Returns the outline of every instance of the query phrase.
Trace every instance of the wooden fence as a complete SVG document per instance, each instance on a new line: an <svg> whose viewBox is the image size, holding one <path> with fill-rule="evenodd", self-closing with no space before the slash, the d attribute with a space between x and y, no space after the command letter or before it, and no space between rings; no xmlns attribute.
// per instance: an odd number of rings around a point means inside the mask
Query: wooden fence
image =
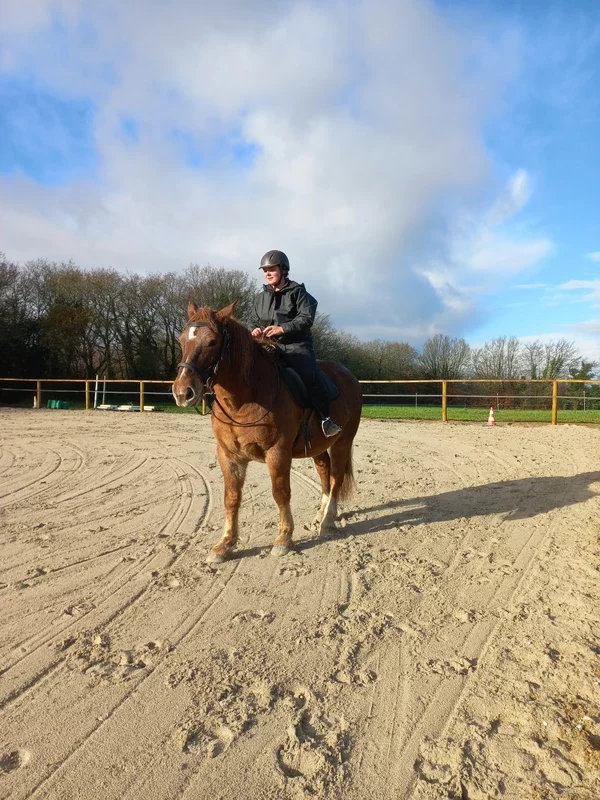
<svg viewBox="0 0 600 800"><path fill-rule="evenodd" d="M441 418L443 422L448 422L448 398L465 397L448 391L449 387L454 384L490 384L494 383L545 384L551 386L551 392L548 396L551 400L551 424L558 424L559 384L600 384L600 380L583 380L563 379L553 380L541 379L535 380L513 379L454 379L450 380L364 380L359 382L364 386L387 385L421 385L430 384L439 386L441 390L439 394L423 395L423 397L441 397ZM29 384L34 389L37 408L42 408L42 392L48 390L44 387L59 384L84 385L83 392L85 396L85 410L93 409L91 398L92 388L97 386L96 379L39 379L17 378L0 378L0 387L5 383ZM138 385L138 389L135 393L139 398L139 412L144 413L148 386L171 386L172 381L108 379L100 379L101 383L110 385L129 384ZM373 394L364 396L382 398L383 395ZM384 395L389 398L401 395ZM201 411L206 412L204 404ZM22 391L28 390L24 385ZM506 395L497 395L501 398Z"/></svg>

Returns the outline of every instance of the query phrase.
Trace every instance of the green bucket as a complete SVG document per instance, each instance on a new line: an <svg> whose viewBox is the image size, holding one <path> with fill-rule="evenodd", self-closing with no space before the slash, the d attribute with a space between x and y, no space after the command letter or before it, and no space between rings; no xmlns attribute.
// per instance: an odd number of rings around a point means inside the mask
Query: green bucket
<svg viewBox="0 0 600 800"><path fill-rule="evenodd" d="M70 401L65 400L49 399L47 402L47 407L51 409L63 409L67 410L70 409Z"/></svg>

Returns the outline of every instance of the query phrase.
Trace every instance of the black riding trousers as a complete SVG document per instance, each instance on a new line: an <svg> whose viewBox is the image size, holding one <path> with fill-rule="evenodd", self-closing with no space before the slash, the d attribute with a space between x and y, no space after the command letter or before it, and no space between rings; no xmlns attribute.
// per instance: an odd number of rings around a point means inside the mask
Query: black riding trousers
<svg viewBox="0 0 600 800"><path fill-rule="evenodd" d="M297 372L306 386L309 396L309 402L317 411L322 418L329 417L329 404L326 392L321 382L318 378L316 357L311 343L294 343L280 346L284 354L284 361Z"/></svg>

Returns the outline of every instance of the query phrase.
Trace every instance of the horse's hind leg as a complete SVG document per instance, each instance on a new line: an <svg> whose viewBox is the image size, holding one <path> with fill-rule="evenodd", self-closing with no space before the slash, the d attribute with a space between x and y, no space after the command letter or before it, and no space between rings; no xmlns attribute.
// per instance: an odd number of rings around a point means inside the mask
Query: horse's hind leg
<svg viewBox="0 0 600 800"><path fill-rule="evenodd" d="M320 479L322 492L321 500L321 504L316 516L312 525L319 526L323 518L329 500L330 492L330 480L331 462L329 454L326 450L325 452L313 457L314 464Z"/></svg>
<svg viewBox="0 0 600 800"><path fill-rule="evenodd" d="M266 460L271 479L273 496L279 508L279 531L272 549L272 554L276 556L286 555L294 545L292 538L294 525L290 504L291 494L290 478L291 462L291 454L271 451L267 455Z"/></svg>
<svg viewBox="0 0 600 800"><path fill-rule="evenodd" d="M328 499L320 526L320 533L334 529L338 511L338 500L345 480L351 481L352 469L352 437L344 437L337 439L330 449L330 491Z"/></svg>
<svg viewBox="0 0 600 800"><path fill-rule="evenodd" d="M242 495L242 491L247 469L247 463L232 461L224 450L218 446L217 455L224 479L225 522L221 539L210 551L207 558L207 562L220 563L229 558L238 540L238 518Z"/></svg>

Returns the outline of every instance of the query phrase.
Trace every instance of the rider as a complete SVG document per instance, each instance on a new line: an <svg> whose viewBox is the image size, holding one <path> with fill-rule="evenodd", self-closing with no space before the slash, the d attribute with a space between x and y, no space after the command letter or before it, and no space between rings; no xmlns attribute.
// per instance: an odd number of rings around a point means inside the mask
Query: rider
<svg viewBox="0 0 600 800"><path fill-rule="evenodd" d="M319 415L323 432L326 437L332 437L341 431L341 427L331 420L329 413L329 402L322 381L317 379L317 366L310 329L315 317L317 302L306 290L304 286L288 279L290 266L287 256L279 250L270 250L262 257L259 269L263 270L266 282L262 291L255 298L250 319L253 337L275 338L285 354L285 360L301 377L310 394L309 401Z"/></svg>

